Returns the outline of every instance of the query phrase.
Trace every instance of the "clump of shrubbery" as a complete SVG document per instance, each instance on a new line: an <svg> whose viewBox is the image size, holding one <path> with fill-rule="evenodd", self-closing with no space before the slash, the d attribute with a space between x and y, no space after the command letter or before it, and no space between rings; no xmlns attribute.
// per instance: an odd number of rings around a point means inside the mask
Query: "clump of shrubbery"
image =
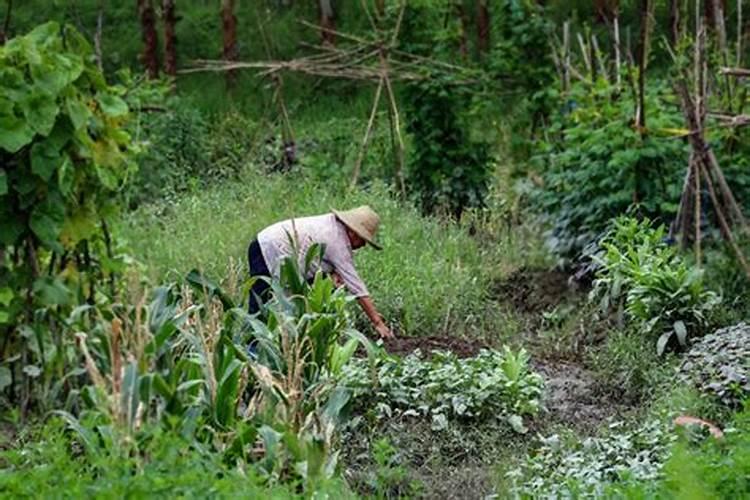
<svg viewBox="0 0 750 500"><path fill-rule="evenodd" d="M720 329L697 340L686 354L679 370L685 383L694 384L703 392L713 395L725 405L736 408L741 406L743 400L750 396L750 327L745 322L736 325Z"/></svg>

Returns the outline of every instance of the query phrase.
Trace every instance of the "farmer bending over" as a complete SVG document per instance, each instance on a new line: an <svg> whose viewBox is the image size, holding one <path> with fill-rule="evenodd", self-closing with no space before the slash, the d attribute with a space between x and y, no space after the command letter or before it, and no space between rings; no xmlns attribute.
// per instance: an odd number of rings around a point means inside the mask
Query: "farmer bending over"
<svg viewBox="0 0 750 500"><path fill-rule="evenodd" d="M363 247L368 243L378 250L382 249L374 240L380 222L379 217L369 206L362 206L351 210L337 211L322 215L290 219L276 223L262 230L249 246L248 257L251 277L279 277L281 264L285 258L293 256L295 251L289 236L297 245L299 268L304 269L305 257L311 245L317 243L324 246L324 254L319 265L314 262L306 277L308 280L313 278L319 267L322 272L331 275L337 286L345 285L349 292L354 295L375 329L381 337L390 339L393 335L380 316L370 296L366 286L357 273L353 261L353 251ZM265 280L259 279L252 286L249 302L249 312L253 314L259 311L260 305L258 299L265 301L268 296L270 287Z"/></svg>

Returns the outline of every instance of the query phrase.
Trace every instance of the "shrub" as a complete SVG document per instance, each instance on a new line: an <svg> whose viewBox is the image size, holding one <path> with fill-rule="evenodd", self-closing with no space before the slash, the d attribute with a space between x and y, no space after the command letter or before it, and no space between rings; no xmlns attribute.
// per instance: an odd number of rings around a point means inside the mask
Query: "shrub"
<svg viewBox="0 0 750 500"><path fill-rule="evenodd" d="M663 389L662 382L669 379L673 374L674 364L661 359L657 354L650 343L644 343L642 336L635 332L627 331L613 331L609 333L603 345L592 351L588 356L588 360L596 372L610 387L614 391L621 393L626 397L633 400L645 399Z"/></svg>
<svg viewBox="0 0 750 500"><path fill-rule="evenodd" d="M492 166L486 144L472 141L459 117L459 111L467 107L466 94L456 87L449 87L449 82L441 82L440 78L434 77L410 87L408 97L412 112L407 128L413 137L412 154L409 167L408 186L417 192L423 211L427 213L446 212L459 217L465 208L482 206L492 172Z"/></svg>
<svg viewBox="0 0 750 500"><path fill-rule="evenodd" d="M676 212L687 156L685 143L657 136L658 130L678 127L683 121L676 109L662 105L662 101L675 98L660 81L646 87L646 106L649 111L649 133L641 135L631 124L635 104L629 92L621 93L601 79L591 86L578 83L573 85L569 94L561 95L558 111L550 117L546 140L540 141L532 162L539 169L543 183L536 189L533 202L552 227L547 241L553 252L564 258L573 258L588 244L594 242L607 227L612 218L625 213L636 202L643 215L659 220L665 220Z"/></svg>
<svg viewBox="0 0 750 500"><path fill-rule="evenodd" d="M745 322L736 325L720 329L696 341L687 353L679 369L681 377L685 382L696 386L703 392L713 395L726 406L738 408L742 402L750 396L750 327Z"/></svg>
<svg viewBox="0 0 750 500"><path fill-rule="evenodd" d="M145 114L139 135L146 146L138 158L139 171L124 193L126 203L132 208L142 203L164 199L174 201L179 194L235 175L253 159L251 154L255 140L253 123L241 115L233 113L210 117L191 104L186 98L168 98L162 110Z"/></svg>
<svg viewBox="0 0 750 500"><path fill-rule="evenodd" d="M668 346L686 347L690 336L702 335L711 322L711 317L720 301L720 297L705 287L701 270L691 266L678 254L676 248L664 244L665 235L663 225L655 229L650 221L622 217L615 220L612 230L600 242L602 252L594 257L600 266L590 297L599 301L603 312L623 307L627 316L645 337L656 340L658 354L664 353Z"/></svg>
<svg viewBox="0 0 750 500"><path fill-rule="evenodd" d="M411 417L426 417L431 419L433 431L447 429L450 420L459 421L480 421L484 419L495 419L506 422L517 432L525 432L523 416L535 416L539 409L543 383L542 377L528 368L529 357L525 350L514 353L506 347L503 352L483 350L474 358L460 359L448 352L436 352L431 359L422 359L418 353L408 355L403 359L388 357L379 358L374 368L363 361L356 361L345 368L341 380L341 384L354 390L354 403L361 411L374 410L376 418ZM369 372L373 369L377 371L374 390Z"/></svg>
<svg viewBox="0 0 750 500"><path fill-rule="evenodd" d="M108 225L117 209L116 194L134 170L133 155L135 149L127 128L132 115L123 97L129 91L124 86L110 86L95 63L92 48L74 28L51 22L39 26L26 35L13 38L0 47L0 178L0 331L4 339L3 356L10 361L3 367L0 388L10 384L8 377L17 382L8 390L17 402L47 404L49 393L70 368L68 352L63 350L60 331L73 305L85 302L93 304L102 299L102 288L114 288L115 277L123 271L127 261L117 247Z"/></svg>

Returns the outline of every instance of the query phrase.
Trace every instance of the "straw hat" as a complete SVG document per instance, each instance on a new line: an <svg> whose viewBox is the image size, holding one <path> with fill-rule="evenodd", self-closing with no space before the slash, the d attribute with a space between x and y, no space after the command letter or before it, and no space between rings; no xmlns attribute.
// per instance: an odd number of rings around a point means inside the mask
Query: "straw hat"
<svg viewBox="0 0 750 500"><path fill-rule="evenodd" d="M335 216L344 224L376 249L381 250L383 248L374 241L380 222L380 216L368 206L364 205L350 210L342 211L332 210Z"/></svg>

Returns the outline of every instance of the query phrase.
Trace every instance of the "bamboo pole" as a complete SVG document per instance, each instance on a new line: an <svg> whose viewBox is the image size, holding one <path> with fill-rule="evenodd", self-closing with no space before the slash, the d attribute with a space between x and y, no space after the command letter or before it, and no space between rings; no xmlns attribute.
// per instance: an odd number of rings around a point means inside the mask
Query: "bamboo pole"
<svg viewBox="0 0 750 500"><path fill-rule="evenodd" d="M621 84L621 56L620 45L619 22L619 17L616 13L613 20L615 60L616 82L618 88Z"/></svg>
<svg viewBox="0 0 750 500"><path fill-rule="evenodd" d="M691 166L691 170L693 170L693 176L695 184L694 187L694 226L695 234L694 249L697 267L701 267L701 235L700 226L701 206L700 185L699 163L699 159L694 157Z"/></svg>
<svg viewBox="0 0 750 500"><path fill-rule="evenodd" d="M360 174L362 162L370 139L378 108L384 83L384 78L382 77L377 87L370 115L365 133L362 142L357 159L355 163L349 189L353 190L357 183Z"/></svg>
<svg viewBox="0 0 750 500"><path fill-rule="evenodd" d="M711 198L717 218L719 222L722 233L736 255L747 277L750 279L750 268L741 250L737 244L721 207L718 201L713 184L707 171L704 165L700 164L700 169L707 186L709 194Z"/></svg>
<svg viewBox="0 0 750 500"><path fill-rule="evenodd" d="M389 77L385 72L384 77L386 90L389 98L391 112L390 116L393 122L393 129L395 132L397 140L397 176L401 194L405 199L406 191L404 174L405 166L405 148L401 132L400 119L395 97Z"/></svg>

